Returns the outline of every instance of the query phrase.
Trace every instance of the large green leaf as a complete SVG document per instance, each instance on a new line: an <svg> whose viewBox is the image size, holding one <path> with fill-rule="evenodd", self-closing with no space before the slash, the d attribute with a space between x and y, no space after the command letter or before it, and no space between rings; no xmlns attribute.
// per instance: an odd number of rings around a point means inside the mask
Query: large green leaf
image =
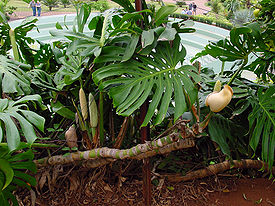
<svg viewBox="0 0 275 206"><path fill-rule="evenodd" d="M55 112L60 115L66 118L70 119L74 119L75 117L75 113L61 103L62 102L56 101L58 102L51 102L51 106L54 113Z"/></svg>
<svg viewBox="0 0 275 206"><path fill-rule="evenodd" d="M14 122L11 118L16 118L19 123L23 133L28 143L31 144L34 142L37 137L34 130L33 125L34 125L43 132L44 127L45 119L31 111L24 109L29 107L24 103L31 101L35 101L41 104L41 97L38 95L29 95L22 98L16 101L8 100L8 107L4 106L0 106L3 110L0 111L1 129L1 135L0 140L2 140L4 135L5 135L8 145L10 151L12 151L19 147L20 141L20 137L18 129ZM6 100L0 101L0 105L6 105ZM3 128L5 129L5 133L3 133Z"/></svg>
<svg viewBox="0 0 275 206"><path fill-rule="evenodd" d="M99 69L93 73L93 78L96 84L99 84L99 89L109 89L109 94L113 101L114 106L117 107L117 111L119 115L129 116L135 111L149 98L151 99L146 117L142 125L146 126L156 112L155 124L159 124L164 118L170 104L175 103L175 113L174 120L178 119L188 108L189 99L187 102L185 95L190 98L191 104L194 103L197 93L194 83L191 78L196 82L200 81L200 77L197 73L197 69L190 65L182 65L186 54L185 48L181 45L179 36L177 36L173 42L172 48L169 42L160 42L153 52L151 52L149 56L137 56L138 60L130 60L126 62L116 64L112 64Z"/></svg>
<svg viewBox="0 0 275 206"><path fill-rule="evenodd" d="M152 28L151 30L145 31L142 32L141 41L143 49L144 48L149 45L151 45L154 41L154 31Z"/></svg>
<svg viewBox="0 0 275 206"><path fill-rule="evenodd" d="M56 86L51 75L50 75L46 72L42 70L38 69L35 69L28 72L27 73L31 79L31 83L40 88L44 89L46 88L55 91L59 91L56 87Z"/></svg>
<svg viewBox="0 0 275 206"><path fill-rule="evenodd" d="M53 36L63 37L67 38L70 42L70 44L66 51L68 55L74 54L78 51L80 56L84 57L92 55L98 56L101 52L102 47L104 44L104 42L101 42L101 39L93 37L90 36L83 33L74 31L66 30L62 31L58 30L53 30L49 33ZM102 35L106 35L104 31ZM102 28L102 30L107 28Z"/></svg>
<svg viewBox="0 0 275 206"><path fill-rule="evenodd" d="M139 35L133 35L131 40L127 47L126 47L124 56L122 57L122 61L126 61L130 59L134 53L139 40Z"/></svg>
<svg viewBox="0 0 275 206"><path fill-rule="evenodd" d="M2 85L2 91L5 93L16 93L19 95L25 94L29 94L31 93L30 80L27 76L24 71L20 69L18 65L11 60L4 56L0 55L0 73Z"/></svg>
<svg viewBox="0 0 275 206"><path fill-rule="evenodd" d="M131 13L131 12L135 12L135 8L134 8L129 0L111 0L114 2L118 4L124 8L124 10Z"/></svg>
<svg viewBox="0 0 275 206"><path fill-rule="evenodd" d="M36 172L36 166L33 161L33 156L34 158L33 151L29 150L25 152L21 149L15 153L13 152L9 152L7 147L0 146L0 151L2 155L0 161L0 205L6 206L5 205L9 206L9 201L12 201L13 205L18 205L18 203L14 195L13 196L13 191L18 188L15 186L24 187L31 189L30 185L35 186L36 182L35 178L23 172L29 170L34 173ZM5 182L5 188L3 187Z"/></svg>
<svg viewBox="0 0 275 206"><path fill-rule="evenodd" d="M255 39L252 34L252 29L248 27L244 27L240 28L235 28L230 31L230 39L219 40L218 42L211 42L207 45L206 45L204 50L196 55L193 59L192 61L197 58L203 56L208 55L208 54L215 58L219 58L221 61L225 61L248 60L248 55L256 48L257 44L256 40Z"/></svg>
<svg viewBox="0 0 275 206"><path fill-rule="evenodd" d="M262 140L262 159L268 163L270 168L272 167L274 160L274 153L275 143L274 139L275 134L274 129L275 131L275 88L271 87L264 91L262 87L257 93L257 97L253 97L249 99L253 109L248 117L250 129L252 133L250 144L251 147L255 152L259 144L261 138Z"/></svg>
<svg viewBox="0 0 275 206"><path fill-rule="evenodd" d="M76 20L78 29L78 33L79 32L83 33L84 27L90 15L91 11L91 6L88 4L78 4L82 6L79 8L81 9L77 8L77 13ZM78 8L78 5L77 6Z"/></svg>
<svg viewBox="0 0 275 206"><path fill-rule="evenodd" d="M11 167L10 163L5 159L0 159L0 171L2 171L5 175L5 183L2 188L0 188L2 190L4 190L12 181L14 174L13 169Z"/></svg>
<svg viewBox="0 0 275 206"><path fill-rule="evenodd" d="M8 113L7 115L5 110L5 113L0 113L0 120L2 121L5 126L5 132L7 141L9 148L11 151L16 149L19 146L20 140L19 132L15 124ZM4 135L3 132L2 135Z"/></svg>
<svg viewBox="0 0 275 206"><path fill-rule="evenodd" d="M82 68L83 60L84 60L80 55L76 56L70 55L60 58L60 60L63 65L55 75L54 77L54 81L58 90L62 90L64 86L70 85L76 81L80 78L84 70L84 68Z"/></svg>
<svg viewBox="0 0 275 206"><path fill-rule="evenodd" d="M166 23L167 19L168 16L173 13L177 10L177 7L174 5L166 5L168 6L163 6L158 10L156 14L155 21L156 26L158 26L162 24L162 23Z"/></svg>
<svg viewBox="0 0 275 206"><path fill-rule="evenodd" d="M211 140L217 143L221 149L222 152L228 156L231 156L231 153L230 148L228 144L228 140L229 138L232 139L230 128L228 121L224 118L220 116L216 117L212 117L209 122L208 126L208 130L210 135Z"/></svg>

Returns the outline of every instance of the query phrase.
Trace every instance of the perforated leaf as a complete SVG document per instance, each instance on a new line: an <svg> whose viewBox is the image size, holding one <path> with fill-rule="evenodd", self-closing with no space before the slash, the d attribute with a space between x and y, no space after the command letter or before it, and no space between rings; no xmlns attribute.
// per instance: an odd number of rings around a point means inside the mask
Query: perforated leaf
<svg viewBox="0 0 275 206"><path fill-rule="evenodd" d="M186 54L185 48L181 45L179 36L175 37L172 47L169 42L160 42L153 52L151 52L149 56L137 56L138 61L133 59L123 63L113 64L101 68L93 73L93 78L96 84L99 84L100 90L108 89L110 97L113 99L113 103L117 110L118 114L125 116L129 116L143 104L148 97L151 100L149 106L148 111L142 126L146 126L156 112L155 124L161 123L165 116L169 106L171 103L175 103L175 113L174 120L178 119L188 108L189 98L192 104L195 100L197 92L194 82L200 81L200 76L196 73L197 69L190 65L182 65Z"/></svg>

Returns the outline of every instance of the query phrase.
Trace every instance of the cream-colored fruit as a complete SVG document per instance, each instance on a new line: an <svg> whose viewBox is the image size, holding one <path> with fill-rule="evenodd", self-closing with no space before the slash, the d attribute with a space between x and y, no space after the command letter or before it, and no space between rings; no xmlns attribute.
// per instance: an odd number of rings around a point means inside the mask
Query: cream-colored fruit
<svg viewBox="0 0 275 206"><path fill-rule="evenodd" d="M98 121L98 115L97 106L94 98L92 94L90 92L89 97L89 108L90 122L90 126L93 128L97 127Z"/></svg>
<svg viewBox="0 0 275 206"><path fill-rule="evenodd" d="M215 91L208 95L205 102L206 106L209 106L211 111L214 112L219 112L223 109L229 104L231 100L233 95L233 91L231 87L227 85L225 85L223 89L219 92L215 92Z"/></svg>
<svg viewBox="0 0 275 206"><path fill-rule="evenodd" d="M81 111L83 118L84 122L88 117L88 110L86 96L84 90L81 88L80 87L79 93L80 105Z"/></svg>

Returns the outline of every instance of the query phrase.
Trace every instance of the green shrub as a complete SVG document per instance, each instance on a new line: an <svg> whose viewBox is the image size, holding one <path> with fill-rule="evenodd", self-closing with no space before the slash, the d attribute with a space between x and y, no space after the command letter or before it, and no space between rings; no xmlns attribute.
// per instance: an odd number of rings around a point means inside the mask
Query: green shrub
<svg viewBox="0 0 275 206"><path fill-rule="evenodd" d="M99 0L97 1L91 2L91 4L90 4L92 9L98 11L103 12L108 9L109 9L109 5L107 0Z"/></svg>
<svg viewBox="0 0 275 206"><path fill-rule="evenodd" d="M196 21L209 24L212 25L214 23L216 23L216 26L226 29L230 30L234 27L233 26L231 23L222 21L221 20L217 20L213 17L211 17L200 15L194 15L196 16L190 15L192 16L185 14L174 13L171 17L176 18L185 19L183 20L191 19L195 21Z"/></svg>
<svg viewBox="0 0 275 206"><path fill-rule="evenodd" d="M231 23L229 23L223 21L217 20L216 22L216 26L230 30L234 27L233 26Z"/></svg>

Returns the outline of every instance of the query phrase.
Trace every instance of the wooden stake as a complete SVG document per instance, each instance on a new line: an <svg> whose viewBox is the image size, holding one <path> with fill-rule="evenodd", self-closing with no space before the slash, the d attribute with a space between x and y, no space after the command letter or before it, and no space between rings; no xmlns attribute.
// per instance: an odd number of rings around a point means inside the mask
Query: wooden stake
<svg viewBox="0 0 275 206"><path fill-rule="evenodd" d="M152 194L151 175L150 160L151 159L147 158L143 160L143 166L142 170L143 180L143 191L144 203L146 206L150 206L151 204L152 197L151 192ZM149 141L150 133L150 129L148 125L146 127L142 127L140 130L141 134L141 139L142 143L145 143L148 139ZM147 99L146 101L141 107L140 121L140 125L141 125L146 115L148 108L149 103Z"/></svg>

